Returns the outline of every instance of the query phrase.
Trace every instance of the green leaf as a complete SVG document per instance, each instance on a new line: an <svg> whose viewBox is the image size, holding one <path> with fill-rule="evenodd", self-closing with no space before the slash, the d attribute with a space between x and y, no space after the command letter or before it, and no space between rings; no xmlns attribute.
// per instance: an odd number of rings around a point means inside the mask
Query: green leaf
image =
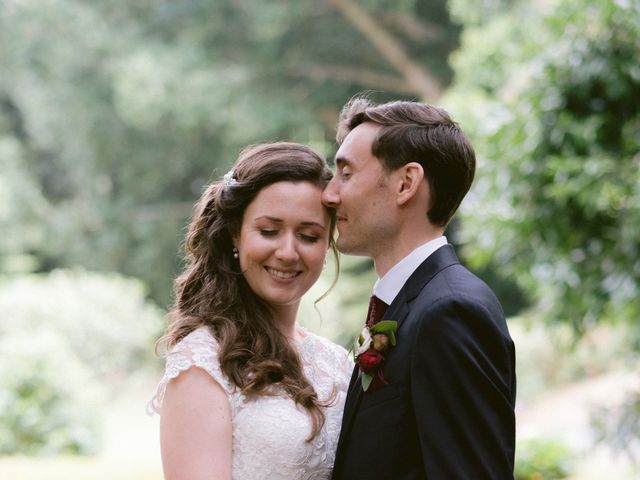
<svg viewBox="0 0 640 480"><path fill-rule="evenodd" d="M364 373L363 372L361 377L363 390L364 391L366 392L371 384L373 379L373 376L369 374Z"/></svg>
<svg viewBox="0 0 640 480"><path fill-rule="evenodd" d="M388 335L390 342L390 343L392 346L396 346L396 337L394 331L390 331Z"/></svg>
<svg viewBox="0 0 640 480"><path fill-rule="evenodd" d="M392 320L384 320L379 322L370 328L371 334L380 333L395 332L397 329L397 322Z"/></svg>

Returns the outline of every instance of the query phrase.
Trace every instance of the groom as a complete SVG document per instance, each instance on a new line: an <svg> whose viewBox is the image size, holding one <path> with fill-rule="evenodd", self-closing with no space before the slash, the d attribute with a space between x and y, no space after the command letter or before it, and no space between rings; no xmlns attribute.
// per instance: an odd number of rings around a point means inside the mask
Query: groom
<svg viewBox="0 0 640 480"><path fill-rule="evenodd" d="M378 277L367 322L371 327L378 319L371 318L372 311L397 322L396 345L377 345L384 361L367 372L374 381L368 386L356 365L347 399L333 475L333 479L367 479L492 480L513 479L515 436L515 353L501 306L491 290L461 264L443 232L470 187L475 171L475 152L461 130L443 109L414 102L395 102L377 105L358 97L343 108L337 134L336 174L323 193L324 204L337 209L338 248L345 253L372 257Z"/></svg>

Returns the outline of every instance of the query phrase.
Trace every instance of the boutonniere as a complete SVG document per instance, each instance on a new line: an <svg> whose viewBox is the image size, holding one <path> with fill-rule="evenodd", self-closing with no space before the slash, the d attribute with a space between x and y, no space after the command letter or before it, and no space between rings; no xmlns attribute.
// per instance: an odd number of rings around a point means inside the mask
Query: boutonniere
<svg viewBox="0 0 640 480"><path fill-rule="evenodd" d="M368 390L375 376L377 376L382 383L387 384L383 376L381 367L385 358L383 354L392 346L396 346L396 340L395 333L397 329L397 322L392 320L384 320L377 323L371 327L365 326L354 345L354 359L358 365L361 372L362 383L362 387L364 391Z"/></svg>

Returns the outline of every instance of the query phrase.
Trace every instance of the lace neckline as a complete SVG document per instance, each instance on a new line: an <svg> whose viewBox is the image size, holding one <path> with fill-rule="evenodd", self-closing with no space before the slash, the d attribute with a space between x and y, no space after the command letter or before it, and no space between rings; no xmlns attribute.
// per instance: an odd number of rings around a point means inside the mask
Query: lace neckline
<svg viewBox="0 0 640 480"><path fill-rule="evenodd" d="M292 343L293 347L300 353L308 348L309 344L313 344L313 340L315 335L304 327L300 326L301 325L296 325L296 330L303 335L300 339Z"/></svg>

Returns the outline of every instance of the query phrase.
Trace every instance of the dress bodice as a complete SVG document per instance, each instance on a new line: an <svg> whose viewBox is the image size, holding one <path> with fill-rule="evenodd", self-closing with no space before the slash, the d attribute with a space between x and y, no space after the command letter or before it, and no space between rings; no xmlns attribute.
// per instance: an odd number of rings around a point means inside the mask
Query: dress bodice
<svg viewBox="0 0 640 480"><path fill-rule="evenodd" d="M149 406L150 412L159 412L167 383L182 372L194 366L204 369L216 380L227 394L231 409L233 433L232 479L283 479L329 479L334 462L347 388L353 365L345 349L309 332L297 345L305 374L313 386L321 402L334 398L325 410L325 423L319 434L309 442L305 441L311 433L312 422L308 413L283 394L248 399L233 385L222 371L218 359L218 343L206 327L201 327L188 335L175 345L167 356L165 373Z"/></svg>

